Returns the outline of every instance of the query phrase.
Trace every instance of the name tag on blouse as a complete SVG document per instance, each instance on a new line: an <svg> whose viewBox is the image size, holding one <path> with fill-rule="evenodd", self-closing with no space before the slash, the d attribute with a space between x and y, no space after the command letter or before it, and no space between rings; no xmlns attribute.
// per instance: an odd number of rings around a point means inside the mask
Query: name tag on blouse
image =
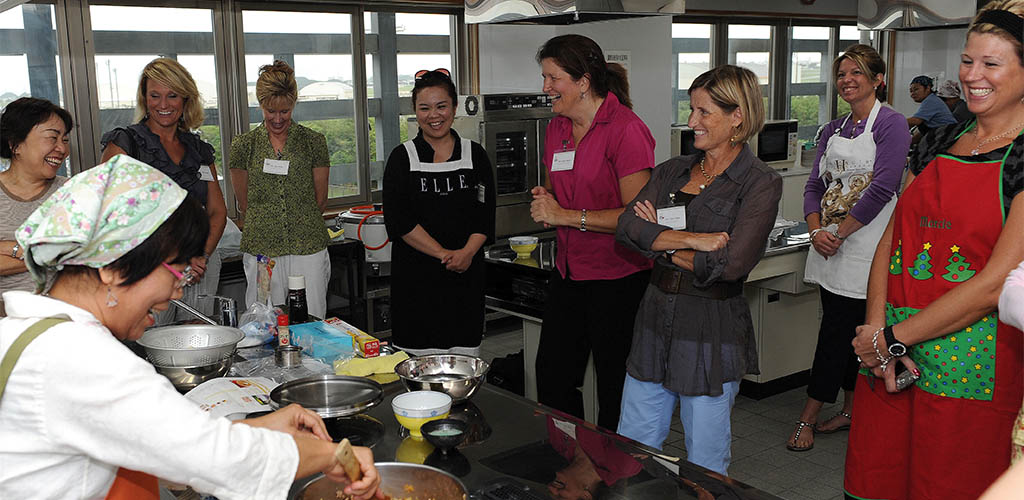
<svg viewBox="0 0 1024 500"><path fill-rule="evenodd" d="M552 161L551 170L552 172L563 171L568 171L573 169L575 151L564 151L562 152L554 153Z"/></svg>
<svg viewBox="0 0 1024 500"><path fill-rule="evenodd" d="M662 208L657 209L658 224L667 226L674 230L682 230L686 228L686 219L685 206L676 206L672 207Z"/></svg>
<svg viewBox="0 0 1024 500"><path fill-rule="evenodd" d="M201 165L199 168L199 177L201 181L214 181L214 179L211 171L211 167L208 165Z"/></svg>
<svg viewBox="0 0 1024 500"><path fill-rule="evenodd" d="M285 160L265 159L263 169L265 173L276 175L287 175L289 167L289 160Z"/></svg>
<svg viewBox="0 0 1024 500"><path fill-rule="evenodd" d="M477 189L477 198L479 203L485 203L486 195L486 189L483 183L478 183L476 187Z"/></svg>

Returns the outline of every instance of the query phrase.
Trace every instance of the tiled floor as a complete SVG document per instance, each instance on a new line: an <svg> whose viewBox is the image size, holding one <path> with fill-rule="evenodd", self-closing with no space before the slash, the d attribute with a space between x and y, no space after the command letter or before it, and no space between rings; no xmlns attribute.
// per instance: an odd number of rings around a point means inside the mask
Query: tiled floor
<svg viewBox="0 0 1024 500"><path fill-rule="evenodd" d="M732 460L729 472L731 477L788 500L823 500L842 499L843 470L848 432L816 434L814 449L804 452L791 452L785 448L785 443L792 432L806 397L805 388L800 388L757 401L743 396L738 397L732 413L732 429L733 433ZM519 351L522 347L522 333L513 321L505 320L490 323L481 347L482 357L488 360ZM684 439L681 424L676 416L663 452L685 458ZM821 414L822 421L841 409L840 401L834 405L826 405Z"/></svg>

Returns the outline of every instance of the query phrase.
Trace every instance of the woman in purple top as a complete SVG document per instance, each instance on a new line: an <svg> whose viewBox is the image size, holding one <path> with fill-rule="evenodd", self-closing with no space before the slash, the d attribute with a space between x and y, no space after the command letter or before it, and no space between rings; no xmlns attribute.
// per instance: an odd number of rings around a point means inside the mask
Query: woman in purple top
<svg viewBox="0 0 1024 500"><path fill-rule="evenodd" d="M557 229L556 272L552 272L537 361L538 401L582 418L583 406L580 390L589 355L593 353L598 389L598 424L610 430L617 427L626 360L631 343L634 317L649 276L650 260L616 244L614 237L619 214L650 178L650 169L654 164L654 139L647 127L631 109L625 68L615 63L606 63L601 48L591 39L578 35L565 35L549 39L536 54L544 77L543 91L552 97L552 110L559 115L547 126L544 159L549 172L544 187L534 188L531 215L535 221Z"/></svg>
<svg viewBox="0 0 1024 500"><path fill-rule="evenodd" d="M813 246L808 255L805 273L806 281L819 284L823 315L808 388L808 399L786 447L793 451L805 451L813 448L813 432L830 433L849 428L858 363L851 344L857 327L865 317L867 280L874 251L894 208L911 138L904 116L880 103L885 100L884 72L886 64L871 46L857 44L849 47L834 62L832 68L839 96L851 105L851 113L827 124L820 139L815 163L805 188L804 211ZM824 402L835 403L840 386L845 392L843 409L821 425L815 425Z"/></svg>

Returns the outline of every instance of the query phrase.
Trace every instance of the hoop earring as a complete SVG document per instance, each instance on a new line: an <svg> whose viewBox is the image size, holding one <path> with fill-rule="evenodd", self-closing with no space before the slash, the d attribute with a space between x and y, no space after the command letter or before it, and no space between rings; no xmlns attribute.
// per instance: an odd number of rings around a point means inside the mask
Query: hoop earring
<svg viewBox="0 0 1024 500"><path fill-rule="evenodd" d="M110 287L108 285L107 290L106 303L107 307L112 308L118 306L118 299L113 293Z"/></svg>
<svg viewBox="0 0 1024 500"><path fill-rule="evenodd" d="M580 99L584 99L586 96L586 92L584 91L583 90L580 94Z"/></svg>

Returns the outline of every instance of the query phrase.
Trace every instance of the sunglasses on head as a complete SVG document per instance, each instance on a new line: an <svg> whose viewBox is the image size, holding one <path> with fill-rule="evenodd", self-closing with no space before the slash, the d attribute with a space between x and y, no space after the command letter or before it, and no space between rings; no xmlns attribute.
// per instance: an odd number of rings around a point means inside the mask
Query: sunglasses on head
<svg viewBox="0 0 1024 500"><path fill-rule="evenodd" d="M436 72L441 73L451 79L451 75L449 70L444 68L439 68L434 70L420 70L415 73L415 79L418 80L422 78L429 73Z"/></svg>

